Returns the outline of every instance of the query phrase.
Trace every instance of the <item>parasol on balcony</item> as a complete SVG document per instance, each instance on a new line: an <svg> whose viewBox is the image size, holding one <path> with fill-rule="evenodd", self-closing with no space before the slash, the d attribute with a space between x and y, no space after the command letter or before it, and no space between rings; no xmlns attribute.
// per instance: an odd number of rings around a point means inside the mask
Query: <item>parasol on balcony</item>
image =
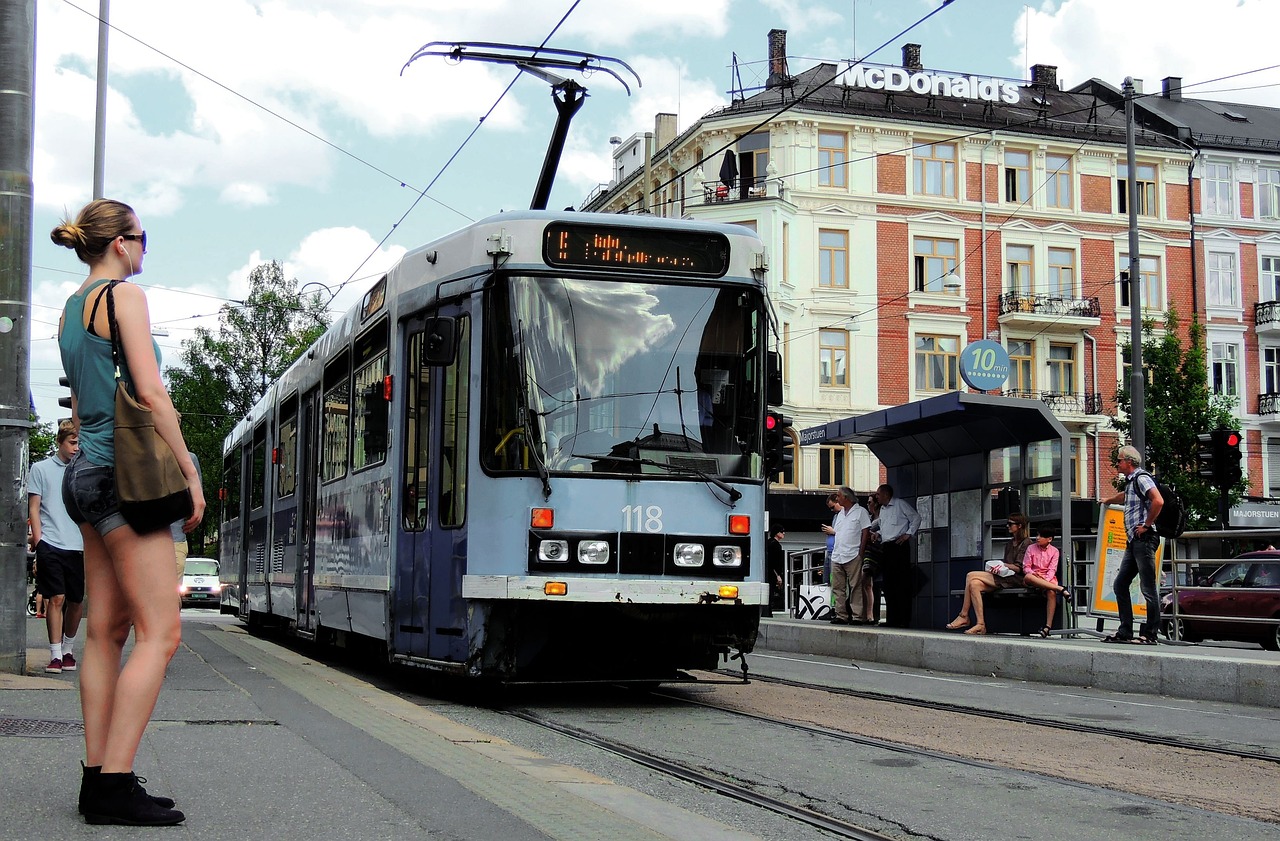
<svg viewBox="0 0 1280 841"><path fill-rule="evenodd" d="M727 187L732 187L738 176L738 170L735 153L731 150L726 150L719 173L719 180Z"/></svg>

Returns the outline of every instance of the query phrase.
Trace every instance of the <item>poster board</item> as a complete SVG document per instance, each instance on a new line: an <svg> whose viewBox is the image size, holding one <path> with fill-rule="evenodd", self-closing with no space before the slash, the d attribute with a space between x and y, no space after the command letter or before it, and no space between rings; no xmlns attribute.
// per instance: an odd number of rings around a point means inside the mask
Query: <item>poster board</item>
<svg viewBox="0 0 1280 841"><path fill-rule="evenodd" d="M1122 506L1107 505L1101 507L1098 531L1097 554L1089 614L1118 618L1119 612L1114 591L1114 582L1127 547L1127 537L1124 525L1124 511ZM1140 577L1134 577L1129 589L1135 620L1146 620L1146 605L1140 589ZM1155 555L1157 573L1162 566L1164 542L1162 538Z"/></svg>

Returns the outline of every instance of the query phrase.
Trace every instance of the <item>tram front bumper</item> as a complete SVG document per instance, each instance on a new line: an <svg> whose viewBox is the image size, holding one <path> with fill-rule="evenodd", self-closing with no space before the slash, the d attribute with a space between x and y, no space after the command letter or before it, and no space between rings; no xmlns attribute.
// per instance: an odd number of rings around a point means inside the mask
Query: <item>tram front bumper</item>
<svg viewBox="0 0 1280 841"><path fill-rule="evenodd" d="M462 585L462 594L465 599L552 601L584 603L651 604L673 605L726 604L764 605L769 603L769 586L764 582L722 581L707 579L615 579L579 577L464 575Z"/></svg>

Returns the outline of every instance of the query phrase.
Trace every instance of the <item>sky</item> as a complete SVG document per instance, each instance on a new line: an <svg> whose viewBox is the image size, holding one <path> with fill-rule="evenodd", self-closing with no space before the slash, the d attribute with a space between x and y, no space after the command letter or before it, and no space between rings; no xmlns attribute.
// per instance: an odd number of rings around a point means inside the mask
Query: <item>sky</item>
<svg viewBox="0 0 1280 841"><path fill-rule="evenodd" d="M655 113L674 112L682 131L708 111L728 103L733 55L745 88L764 84L768 30L787 29L790 72L798 73L820 60L899 63L902 43L919 43L926 68L1025 80L1031 63L1056 64L1064 87L1096 77L1118 85L1127 75L1143 79L1149 93L1167 76L1183 77L1184 95L1280 106L1280 68L1271 43L1280 20L1280 1L1260 0L952 0L859 0L645 0L360 0L111 0L104 193L134 206L150 239L145 271L133 280L145 286L165 366L172 365L197 325L216 330L219 307L244 297L252 268L275 259L308 291L335 290L331 310L342 313L406 251L491 214L528 207L556 115L547 82L522 74L509 67L425 57L404 65L428 41L493 41L585 51L624 60L642 78L630 93L604 73L575 77L590 93L573 124L548 207L575 206L612 174L609 138L652 130ZM37 0L31 388L39 419L47 423L68 413L57 406L62 370L54 337L59 311L87 274L72 252L52 245L48 231L92 198L98 1Z"/></svg>

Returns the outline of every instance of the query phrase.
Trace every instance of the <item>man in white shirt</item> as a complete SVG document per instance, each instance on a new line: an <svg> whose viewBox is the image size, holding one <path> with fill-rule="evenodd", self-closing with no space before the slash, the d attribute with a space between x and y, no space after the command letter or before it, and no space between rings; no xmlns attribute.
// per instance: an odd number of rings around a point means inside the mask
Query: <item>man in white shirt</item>
<svg viewBox="0 0 1280 841"><path fill-rule="evenodd" d="M892 486L883 483L878 489L876 495L881 507L878 523L881 540L881 564L886 614L886 626L904 628L911 626L912 600L914 595L909 542L919 526L920 518L915 509L903 499L895 498Z"/></svg>
<svg viewBox="0 0 1280 841"><path fill-rule="evenodd" d="M837 500L841 509L831 527L824 526L822 531L835 535L831 558L831 586L835 599L833 624L862 624L861 617L864 613L862 578L863 561L870 523L870 518L866 511L855 503L855 494L849 487L842 487L837 493Z"/></svg>
<svg viewBox="0 0 1280 841"><path fill-rule="evenodd" d="M67 513L62 497L62 484L66 466L78 450L78 435L73 424L68 421L60 425L57 435L57 450L51 457L32 465L28 478L30 544L37 558L37 590L46 599L46 621L51 658L44 671L53 674L77 670L77 664L73 654L75 636L83 613L84 583L83 538L79 528Z"/></svg>

